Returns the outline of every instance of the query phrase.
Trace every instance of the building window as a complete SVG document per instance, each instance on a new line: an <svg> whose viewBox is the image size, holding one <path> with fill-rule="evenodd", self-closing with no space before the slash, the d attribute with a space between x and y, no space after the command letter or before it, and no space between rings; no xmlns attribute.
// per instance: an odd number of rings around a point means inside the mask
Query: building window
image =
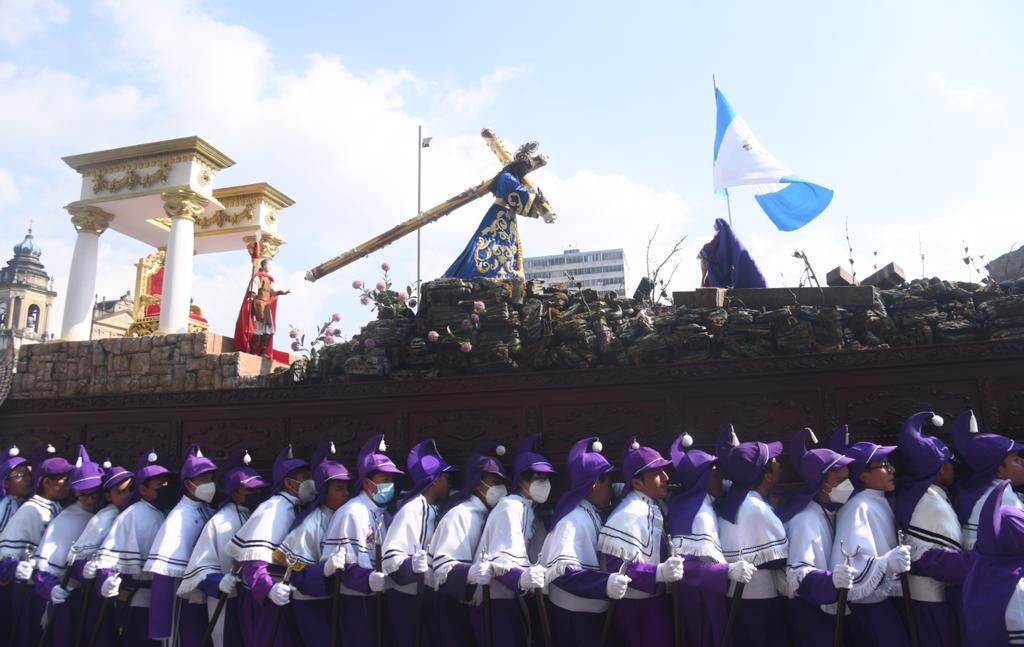
<svg viewBox="0 0 1024 647"><path fill-rule="evenodd" d="M26 328L30 329L34 332L38 332L39 307L33 303L28 309L27 313Z"/></svg>
<svg viewBox="0 0 1024 647"><path fill-rule="evenodd" d="M0 328L7 328L8 311L9 303L5 300L0 303Z"/></svg>

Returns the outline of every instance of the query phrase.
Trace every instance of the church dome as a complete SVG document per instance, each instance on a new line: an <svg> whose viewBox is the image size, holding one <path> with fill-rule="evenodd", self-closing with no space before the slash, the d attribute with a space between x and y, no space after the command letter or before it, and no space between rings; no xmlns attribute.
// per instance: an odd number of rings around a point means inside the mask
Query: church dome
<svg viewBox="0 0 1024 647"><path fill-rule="evenodd" d="M14 246L13 250L16 255L30 255L37 258L41 256L42 251L41 248L35 240L30 229L29 230L22 242Z"/></svg>

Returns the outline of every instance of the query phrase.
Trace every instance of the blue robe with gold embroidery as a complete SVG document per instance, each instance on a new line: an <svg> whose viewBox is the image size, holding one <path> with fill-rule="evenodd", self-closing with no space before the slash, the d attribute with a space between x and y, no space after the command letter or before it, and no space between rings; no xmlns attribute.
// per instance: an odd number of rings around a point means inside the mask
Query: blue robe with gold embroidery
<svg viewBox="0 0 1024 647"><path fill-rule="evenodd" d="M495 184L495 202L487 212L467 246L445 273L444 277L469 278L477 277L500 278L524 278L523 265L523 252L516 221L516 214L532 217L538 217L534 204L535 194L525 187L510 172L502 172L497 177Z"/></svg>

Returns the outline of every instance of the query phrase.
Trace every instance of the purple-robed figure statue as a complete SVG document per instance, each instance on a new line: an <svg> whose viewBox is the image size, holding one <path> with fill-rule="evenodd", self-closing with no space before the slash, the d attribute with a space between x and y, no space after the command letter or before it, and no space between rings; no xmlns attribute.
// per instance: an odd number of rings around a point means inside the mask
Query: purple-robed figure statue
<svg viewBox="0 0 1024 647"><path fill-rule="evenodd" d="M1024 513L1015 507L1003 504L1002 500L1010 486L1005 480L993 490L984 501L979 518L978 537L971 566L963 585L964 620L966 644L990 647L1004 647L1024 642L1024 548Z"/></svg>
<svg viewBox="0 0 1024 647"><path fill-rule="evenodd" d="M962 549L962 532L958 518L949 500L948 490L953 484L955 474L952 453L942 441L932 436L923 436L922 427L928 421L936 428L942 426L944 420L930 411L915 413L905 421L899 433L896 455L898 461L895 502L896 524L904 531L911 550L912 564L910 583L914 621L921 644L939 647L955 647L960 644L958 620L960 614L959 591L968 566L967 555Z"/></svg>
<svg viewBox="0 0 1024 647"><path fill-rule="evenodd" d="M745 247L736 236L731 227L724 219L715 219L715 237L702 248L699 254L702 268L702 285L706 287L739 288L764 288L768 286L763 275Z"/></svg>

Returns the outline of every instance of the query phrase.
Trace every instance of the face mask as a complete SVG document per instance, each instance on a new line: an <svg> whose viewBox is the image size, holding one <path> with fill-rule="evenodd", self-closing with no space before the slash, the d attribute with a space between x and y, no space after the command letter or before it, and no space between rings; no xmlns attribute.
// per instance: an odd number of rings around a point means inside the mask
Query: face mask
<svg viewBox="0 0 1024 647"><path fill-rule="evenodd" d="M372 498L375 503L379 505L385 505L393 499L395 491L394 488L394 483L377 483L376 485L377 489Z"/></svg>
<svg viewBox="0 0 1024 647"><path fill-rule="evenodd" d="M301 503L305 504L313 501L316 497L316 488L315 483L312 479L308 479L301 482L298 491L297 495Z"/></svg>
<svg viewBox="0 0 1024 647"><path fill-rule="evenodd" d="M733 484L732 480L726 479L722 479L722 482L723 492L728 492L731 488Z"/></svg>
<svg viewBox="0 0 1024 647"><path fill-rule="evenodd" d="M844 504L849 499L853 492L854 488L851 481L847 478L842 481L834 487L833 487L828 496L833 503Z"/></svg>
<svg viewBox="0 0 1024 647"><path fill-rule="evenodd" d="M624 489L626 484L622 482L616 482L611 485L613 493L613 498L622 498Z"/></svg>
<svg viewBox="0 0 1024 647"><path fill-rule="evenodd" d="M502 498L507 495L507 489L504 483L488 486L485 495L485 503L489 508L493 508L498 502Z"/></svg>
<svg viewBox="0 0 1024 647"><path fill-rule="evenodd" d="M199 500L208 503L212 502L216 492L216 484L212 483L206 483L196 486L193 492L194 497Z"/></svg>
<svg viewBox="0 0 1024 647"><path fill-rule="evenodd" d="M546 502L550 494L551 488L551 483L547 480L536 480L531 482L528 489L528 493L532 501L538 504L542 504Z"/></svg>

